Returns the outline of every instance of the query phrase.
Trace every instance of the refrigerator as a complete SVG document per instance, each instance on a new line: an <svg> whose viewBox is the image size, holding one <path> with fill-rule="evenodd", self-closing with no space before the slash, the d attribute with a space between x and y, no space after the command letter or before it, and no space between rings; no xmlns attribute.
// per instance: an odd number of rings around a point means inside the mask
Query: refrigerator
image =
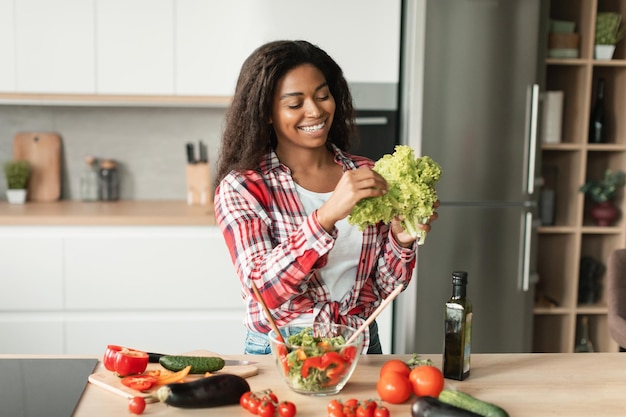
<svg viewBox="0 0 626 417"><path fill-rule="evenodd" d="M394 312L394 352L429 354L443 352L443 307L452 293L451 275L454 270L468 271L468 296L473 303L472 352L528 352L532 351L533 289L536 280L536 230L539 224L537 209L540 182L539 175L537 127L539 110L538 51L540 32L540 0L427 0L425 4L423 35L423 64L420 154L430 156L442 166L442 177L437 186L440 201L439 218L433 225L424 245L418 248L416 272L410 287L396 304Z"/></svg>

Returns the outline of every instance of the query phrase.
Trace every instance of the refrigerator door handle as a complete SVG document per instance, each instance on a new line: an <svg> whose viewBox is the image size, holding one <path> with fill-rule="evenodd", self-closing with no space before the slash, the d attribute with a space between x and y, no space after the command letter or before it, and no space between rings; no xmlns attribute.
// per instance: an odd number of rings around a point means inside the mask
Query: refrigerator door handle
<svg viewBox="0 0 626 417"><path fill-rule="evenodd" d="M528 292L530 284L530 276L531 250L533 227L533 213L529 211L525 215L525 220L524 235L523 246L522 269L522 288L523 292Z"/></svg>
<svg viewBox="0 0 626 417"><path fill-rule="evenodd" d="M529 136L528 162L527 171L527 192L530 196L534 193L535 183L535 176L537 152L537 133L538 119L539 93L539 84L533 84L531 90L530 111Z"/></svg>

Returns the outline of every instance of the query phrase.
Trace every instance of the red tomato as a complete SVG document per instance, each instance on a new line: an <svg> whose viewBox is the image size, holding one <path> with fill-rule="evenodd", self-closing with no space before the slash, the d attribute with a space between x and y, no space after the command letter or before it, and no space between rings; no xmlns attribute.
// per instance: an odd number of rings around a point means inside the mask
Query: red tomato
<svg viewBox="0 0 626 417"><path fill-rule="evenodd" d="M264 400L259 402L259 405L258 405L256 414L260 416L261 417L273 417L273 416L275 412L275 408L274 404L270 401L269 401Z"/></svg>
<svg viewBox="0 0 626 417"><path fill-rule="evenodd" d="M136 374L140 374L144 372L148 364L149 357L146 352L125 348L117 353L115 361L115 372L120 376L126 376Z"/></svg>
<svg viewBox="0 0 626 417"><path fill-rule="evenodd" d="M376 386L378 394L382 400L393 404L398 404L406 402L410 397L412 393L412 386L408 377L398 372L385 372L380 378Z"/></svg>
<svg viewBox="0 0 626 417"><path fill-rule="evenodd" d="M356 413L356 417L374 417L374 414L376 406L375 403L373 408L369 407L368 408L368 403L363 403L358 406Z"/></svg>
<svg viewBox="0 0 626 417"><path fill-rule="evenodd" d="M240 400L240 404L244 409L248 410L248 404L250 397L254 394L250 391L248 391L241 395Z"/></svg>
<svg viewBox="0 0 626 417"><path fill-rule="evenodd" d="M130 400L128 405L129 411L133 414L138 414L136 415L142 414L145 409L146 405L145 399L144 398L139 396L135 396Z"/></svg>
<svg viewBox="0 0 626 417"><path fill-rule="evenodd" d="M418 396L430 396L436 398L438 397L444 386L444 377L441 371L437 367L426 365L414 367L409 376L411 383L413 392Z"/></svg>
<svg viewBox="0 0 626 417"><path fill-rule="evenodd" d="M118 352L122 350L123 348L117 345L108 345L105 351L103 359L103 364L106 369L112 372L116 371L115 370L115 360Z"/></svg>
<svg viewBox="0 0 626 417"><path fill-rule="evenodd" d="M345 406L354 407L358 406L359 402L358 399L354 398L348 398L350 399L346 400L344 404Z"/></svg>
<svg viewBox="0 0 626 417"><path fill-rule="evenodd" d="M149 389L153 387L157 382L157 378L153 376L147 375L131 375L133 376L128 376L121 379L121 383L126 386L132 389L140 391L144 391Z"/></svg>
<svg viewBox="0 0 626 417"><path fill-rule="evenodd" d="M397 359L391 359L384 363L380 370L379 376L381 376L385 373L390 371L397 372L408 377L411 370L407 364L401 360Z"/></svg>
<svg viewBox="0 0 626 417"><path fill-rule="evenodd" d="M390 416L390 412L389 411L386 407L382 406L379 406L375 411L374 417L388 417Z"/></svg>
<svg viewBox="0 0 626 417"><path fill-rule="evenodd" d="M343 409L343 403L336 399L332 399L329 403L327 407L327 412L330 414L337 411L342 411Z"/></svg>
<svg viewBox="0 0 626 417"><path fill-rule="evenodd" d="M257 414L260 402L259 398L255 395L251 395L248 399L247 406L248 404L247 410L252 414Z"/></svg>
<svg viewBox="0 0 626 417"><path fill-rule="evenodd" d="M278 413L280 417L293 417L295 416L297 411L294 403L288 401L284 401L279 404L278 409Z"/></svg>

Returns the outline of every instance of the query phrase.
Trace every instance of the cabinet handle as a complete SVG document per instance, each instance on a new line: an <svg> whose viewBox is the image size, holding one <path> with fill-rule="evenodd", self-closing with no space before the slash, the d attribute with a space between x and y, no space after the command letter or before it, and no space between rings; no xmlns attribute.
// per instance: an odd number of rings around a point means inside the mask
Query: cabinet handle
<svg viewBox="0 0 626 417"><path fill-rule="evenodd" d="M530 196L534 193L535 183L535 175L537 151L537 134L538 116L539 94L539 84L533 84L531 89L529 135L528 163L527 184L527 192Z"/></svg>
<svg viewBox="0 0 626 417"><path fill-rule="evenodd" d="M524 239L523 244L524 248L522 264L522 289L525 293L529 291L530 275L530 267L531 249L533 226L533 215L531 211L527 211L525 215Z"/></svg>

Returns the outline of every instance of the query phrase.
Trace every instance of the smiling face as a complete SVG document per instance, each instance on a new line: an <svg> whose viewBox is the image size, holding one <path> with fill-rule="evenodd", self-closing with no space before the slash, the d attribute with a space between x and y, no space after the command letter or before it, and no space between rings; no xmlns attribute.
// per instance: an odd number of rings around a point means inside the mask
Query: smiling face
<svg viewBox="0 0 626 417"><path fill-rule="evenodd" d="M321 71L311 64L303 64L288 71L278 82L273 100L271 121L277 136L277 149L295 147L316 148L325 146L332 123L335 110L335 102L324 77Z"/></svg>

